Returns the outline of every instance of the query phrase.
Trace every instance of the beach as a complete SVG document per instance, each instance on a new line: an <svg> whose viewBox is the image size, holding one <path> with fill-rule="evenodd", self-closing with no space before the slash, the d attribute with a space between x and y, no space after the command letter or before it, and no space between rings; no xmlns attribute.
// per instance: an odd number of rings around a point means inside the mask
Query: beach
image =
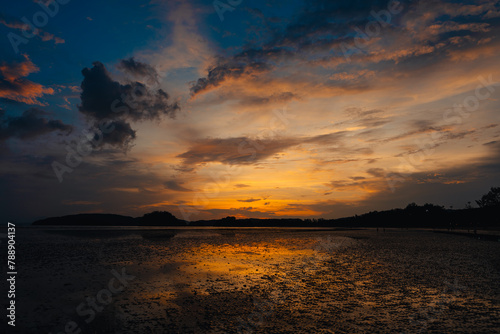
<svg viewBox="0 0 500 334"><path fill-rule="evenodd" d="M17 229L18 273L16 289L17 320L14 332L25 333L342 333L500 333L500 243L438 233L429 230L375 229L227 228L31 228Z"/></svg>

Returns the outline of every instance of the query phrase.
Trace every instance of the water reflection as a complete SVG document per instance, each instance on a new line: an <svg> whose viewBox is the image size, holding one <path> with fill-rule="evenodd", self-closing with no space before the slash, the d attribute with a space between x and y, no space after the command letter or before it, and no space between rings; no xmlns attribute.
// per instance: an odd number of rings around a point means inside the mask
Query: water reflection
<svg viewBox="0 0 500 334"><path fill-rule="evenodd" d="M172 330L181 332L203 328L226 328L240 316L245 317L254 311L256 300L272 305L286 302L286 295L304 288L310 276L322 268L322 263L330 258L329 247L319 247L320 242L325 240L314 238L272 238L263 241L253 240L251 235L235 234L229 241L227 237L211 233L189 232L174 238L167 244L160 245L156 244L148 245L158 253L168 254L168 257L159 256L145 265L155 269L156 274L149 278L149 288L137 292L133 297L139 306L149 302L153 304L144 315L144 309L139 307L131 312L142 313L141 317L164 317ZM183 250L172 255L172 250L177 248ZM218 320L213 322L215 313Z"/></svg>
<svg viewBox="0 0 500 334"><path fill-rule="evenodd" d="M59 332L68 319L77 319L84 332L97 333L137 332L142 333L232 333L321 332L355 333L364 332L416 332L420 331L449 332L461 327L466 332L492 332L500 311L498 304L500 273L498 269L499 244L436 234L428 231L388 231L384 234L373 231L313 231L274 229L128 230L125 235L108 230L84 233L69 231L62 233L42 233L27 230L19 234L20 244L27 245L19 255L25 269L19 288L19 298L23 303L19 310L20 318L32 320L19 325L26 332ZM123 268L136 277L123 292L113 296L113 301L88 325L75 311L76 306L105 287L110 278L110 270ZM456 278L458 288L450 288Z"/></svg>

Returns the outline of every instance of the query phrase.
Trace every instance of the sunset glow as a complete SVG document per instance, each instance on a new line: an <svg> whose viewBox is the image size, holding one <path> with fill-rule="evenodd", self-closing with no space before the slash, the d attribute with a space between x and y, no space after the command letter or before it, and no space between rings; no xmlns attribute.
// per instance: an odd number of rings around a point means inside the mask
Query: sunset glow
<svg viewBox="0 0 500 334"><path fill-rule="evenodd" d="M500 183L500 134L499 1L478 1L465 4L445 1L359 2L357 6L335 1L245 2L222 14L208 1L153 1L143 4L127 2L105 7L101 2L72 2L59 6L58 12L31 38L23 37L22 15L30 19L42 8L37 2L11 4L0 16L1 46L0 83L2 215L27 221L45 217L79 213L106 212L136 216L155 210L165 210L184 220L212 219L230 216L263 218L267 217L334 218L403 206L411 202L461 207ZM24 39L13 43L13 33ZM100 126L109 132L94 132Z"/></svg>

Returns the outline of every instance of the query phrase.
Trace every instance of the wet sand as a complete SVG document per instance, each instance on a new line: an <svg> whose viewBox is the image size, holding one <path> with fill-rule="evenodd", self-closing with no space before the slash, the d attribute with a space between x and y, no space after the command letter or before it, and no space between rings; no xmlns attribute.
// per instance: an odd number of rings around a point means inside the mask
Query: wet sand
<svg viewBox="0 0 500 334"><path fill-rule="evenodd" d="M398 333L500 333L500 243L473 239L461 236L435 233L431 231L391 230L377 232L373 230L229 229L136 230L132 229L80 230L31 228L18 230L18 280L16 289L17 317L15 332L24 333L76 332L87 333Z"/></svg>

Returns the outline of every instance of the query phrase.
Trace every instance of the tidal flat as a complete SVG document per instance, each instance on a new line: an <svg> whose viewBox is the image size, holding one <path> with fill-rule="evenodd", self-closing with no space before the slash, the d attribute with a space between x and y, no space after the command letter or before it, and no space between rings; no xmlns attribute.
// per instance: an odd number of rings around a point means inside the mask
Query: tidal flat
<svg viewBox="0 0 500 334"><path fill-rule="evenodd" d="M55 228L20 228L17 235L18 249L18 276L16 296L17 313L15 331L22 333L448 333L500 333L500 243L434 232L430 230L372 229L346 230L324 229L269 228Z"/></svg>

